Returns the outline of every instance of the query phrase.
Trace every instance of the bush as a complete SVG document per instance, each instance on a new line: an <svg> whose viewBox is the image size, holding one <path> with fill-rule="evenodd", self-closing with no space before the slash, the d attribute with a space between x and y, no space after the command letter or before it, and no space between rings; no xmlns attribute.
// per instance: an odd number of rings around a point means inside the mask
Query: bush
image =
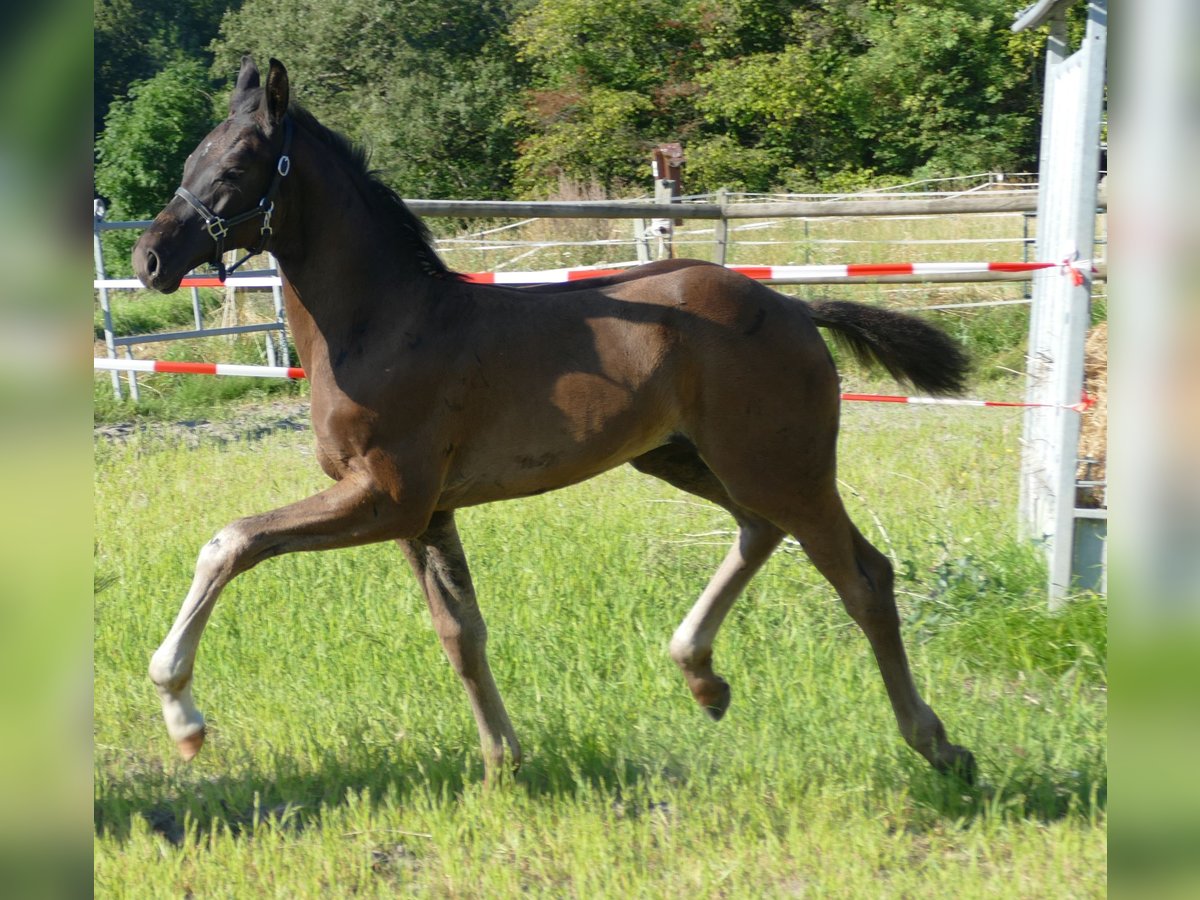
<svg viewBox="0 0 1200 900"><path fill-rule="evenodd" d="M109 220L133 220L153 217L168 202L179 182L187 156L214 123L212 85L202 64L194 60L176 62L150 79L132 85L126 98L112 102L103 132L96 144L95 190L108 201ZM137 234L121 231L104 235L106 266L110 275L128 275L131 271L129 255Z"/></svg>

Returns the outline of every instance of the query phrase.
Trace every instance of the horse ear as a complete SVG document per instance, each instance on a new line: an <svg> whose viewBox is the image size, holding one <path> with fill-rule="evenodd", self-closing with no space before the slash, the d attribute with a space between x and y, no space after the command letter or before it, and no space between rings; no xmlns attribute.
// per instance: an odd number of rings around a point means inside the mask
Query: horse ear
<svg viewBox="0 0 1200 900"><path fill-rule="evenodd" d="M260 85L260 78L258 69L251 55L247 54L243 56L239 73L235 87L230 99L230 113L232 114L245 97L246 92L257 89Z"/></svg>
<svg viewBox="0 0 1200 900"><path fill-rule="evenodd" d="M271 127L275 127L281 122L287 111L289 103L290 88L287 71L283 64L272 57L270 64L266 84L266 114L268 123Z"/></svg>

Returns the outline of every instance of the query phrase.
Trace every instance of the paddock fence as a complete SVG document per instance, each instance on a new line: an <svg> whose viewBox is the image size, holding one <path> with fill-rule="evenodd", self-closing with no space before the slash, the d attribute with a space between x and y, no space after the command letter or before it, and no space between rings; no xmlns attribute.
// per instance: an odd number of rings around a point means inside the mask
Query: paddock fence
<svg viewBox="0 0 1200 900"><path fill-rule="evenodd" d="M1069 260L1031 261L1036 229L1037 184L1010 185L988 173L974 186L953 191L925 189L914 196L911 187L928 187L929 181L851 195L769 195L726 192L671 198L673 202L588 200L574 201L489 201L407 200L408 207L423 217L449 217L468 224L490 219L508 220L493 227L461 231L437 240L437 250L460 272L477 263L474 281L517 284L556 280L563 259L584 256L597 260L570 268L570 279L674 255L693 256L728 266L732 257L757 252L786 256L785 265L760 265L756 259L736 268L769 284L891 284L958 285L1031 280L1051 268L1077 264ZM192 327L170 332L116 334L112 312L113 292L143 289L137 279L108 277L102 235L110 230L143 230L150 221L107 222L98 214L93 219L96 294L106 357L132 359L134 346L208 337L262 333L266 365L288 367L290 363L280 281L272 258L265 256L263 268L234 276L223 285L210 276L196 275L183 282L191 293ZM1020 224L1001 237L863 238L820 235L818 224L838 223L853 230L853 223L884 219L927 222L964 216L997 218ZM271 319L250 324L206 323L199 292L207 287L226 290L226 308L235 305L234 291L271 291ZM959 255L976 245L995 251L1006 246L1019 250L1020 259L938 263L844 263L827 261L848 251L928 254L935 248L955 248ZM521 235L522 229L571 219L591 233L563 235L560 228L543 237ZM978 306L1025 304L1031 296L1026 288L1020 297L925 306L931 309L964 309ZM612 220L632 220L632 234L599 236L597 227ZM804 231L769 240L755 239L781 223L791 223ZM513 266L538 256L555 264L553 269L513 271ZM1084 261L1101 282L1107 271L1094 257ZM138 399L137 376L130 371L127 383L132 398ZM120 400L123 388L114 369L111 376L114 395Z"/></svg>
<svg viewBox="0 0 1200 900"><path fill-rule="evenodd" d="M987 308L1029 306L1035 278L1068 279L1102 296L1106 280L1107 197L1099 191L1094 244L1062 259L1036 260L1038 184L982 175L973 186L931 189L928 183L849 195L765 195L728 192L676 197L658 189L655 200L490 201L405 200L422 217L456 220L435 243L451 267L477 282L514 285L574 280L672 256L699 258L727 266L769 284L850 291L853 298L909 311L952 310L968 314ZM273 259L264 254L259 269L232 276L223 284L210 274L193 273L182 284L192 295L192 327L169 332L116 334L113 324L112 300L135 304L142 286L136 279L107 277L102 234L119 229L145 229L150 221L110 222L94 217L95 297L100 309L105 359L96 359L96 372L107 372L116 398L122 398L122 372L131 398L138 399L138 373L161 372L303 378L290 357L280 281ZM263 366L135 359L136 347L198 338L261 335ZM224 290L226 310L242 292L269 301L264 321L246 324L206 321L200 291ZM927 399L848 393L846 400L922 403ZM967 401L961 405L1026 406L1030 403ZM1058 402L1060 407L1082 413L1087 403Z"/></svg>

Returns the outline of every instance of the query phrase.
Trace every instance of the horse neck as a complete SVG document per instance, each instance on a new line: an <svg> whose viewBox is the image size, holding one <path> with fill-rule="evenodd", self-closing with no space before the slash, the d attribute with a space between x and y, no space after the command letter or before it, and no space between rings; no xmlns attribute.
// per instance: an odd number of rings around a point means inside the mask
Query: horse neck
<svg viewBox="0 0 1200 900"><path fill-rule="evenodd" d="M271 246L282 274L320 330L325 333L340 323L362 323L383 314L394 316L415 312L427 299L431 280L406 234L393 225L379 201L372 197L345 161L307 132L298 128L292 152L292 172L280 197L277 232Z"/></svg>

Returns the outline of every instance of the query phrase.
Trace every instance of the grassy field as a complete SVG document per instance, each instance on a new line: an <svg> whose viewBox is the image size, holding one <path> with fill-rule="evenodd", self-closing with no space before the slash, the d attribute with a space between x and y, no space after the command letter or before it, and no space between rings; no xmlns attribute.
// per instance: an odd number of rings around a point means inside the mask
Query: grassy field
<svg viewBox="0 0 1200 900"><path fill-rule="evenodd" d="M780 551L734 609L716 645L717 668L731 680L734 701L726 720L712 724L694 704L666 651L667 639L724 554L730 524L722 513L627 469L539 498L462 511L460 526L490 629L492 663L528 760L511 784L483 788L475 731L462 689L442 655L414 580L392 545L277 558L235 580L220 601L199 654L196 690L212 736L196 763L181 764L164 732L145 665L178 610L200 544L230 519L299 498L322 485L307 433L284 431L249 440L186 440L157 430L95 443L95 888L100 896L559 896L572 897L910 896L1087 897L1106 893L1106 603L1079 596L1060 617L1043 612L1041 561L1014 537L1019 412L846 406L841 474L849 507L866 535L897 561L899 600L919 684L955 738L979 756L982 783L970 789L936 775L900 741L865 641L799 551Z"/></svg>
<svg viewBox="0 0 1200 900"><path fill-rule="evenodd" d="M628 469L543 497L460 512L459 523L489 627L492 663L527 758L512 783L484 789L474 725L461 686L443 657L416 584L392 545L275 559L236 579L221 598L199 654L196 689L211 738L195 764L180 764L165 733L145 666L177 612L200 545L231 519L298 499L324 485L302 422L307 385L246 379L141 377L142 403L116 402L108 375L95 378L95 480L95 888L101 896L503 896L606 897L911 896L1088 897L1107 891L1106 601L1082 594L1059 616L1045 613L1041 558L1015 538L1019 411L845 405L841 473L845 499L862 531L896 562L898 599L919 684L957 741L976 751L982 780L972 789L937 776L901 742L866 643L798 549L784 546L734 609L716 644L716 667L733 685L731 713L715 725L695 706L665 648L671 633L717 566L732 535L725 514ZM1020 216L956 219L739 223L729 261L742 264L1021 259ZM522 270L632 259L633 246L563 248L561 241L628 239L631 223L539 221L489 237L495 248L444 243L446 260L459 271ZM926 313L957 337L975 358L972 397L1019 399L1027 307L1009 306ZM905 307L1021 298L1019 283L970 286L812 286L785 291ZM120 333L177 328L192 312L186 298L133 293L113 299ZM142 357L265 363L260 340L221 338L139 348ZM206 291L205 315L246 322L272 317L266 296L248 296L234 313ZM678 254L711 258L711 235L693 221L677 237ZM896 390L844 365L845 390ZM543 241L543 249L498 245L500 238ZM922 243L967 237L973 244Z"/></svg>

